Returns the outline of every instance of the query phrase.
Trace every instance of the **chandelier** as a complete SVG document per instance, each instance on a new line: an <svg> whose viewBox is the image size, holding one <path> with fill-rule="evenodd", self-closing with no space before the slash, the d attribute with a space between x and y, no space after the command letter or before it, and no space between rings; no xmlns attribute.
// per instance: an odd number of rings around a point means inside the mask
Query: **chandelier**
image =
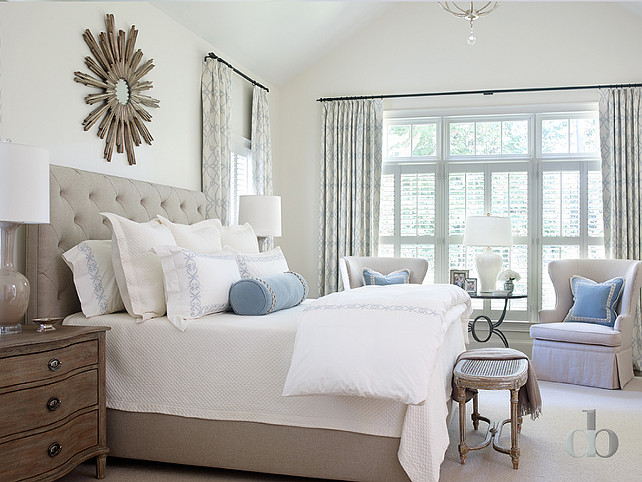
<svg viewBox="0 0 642 482"><path fill-rule="evenodd" d="M487 2L478 8L474 8L474 2L471 1L468 10L458 6L456 2L438 2L442 8L453 15L458 18L464 18L470 22L470 33L467 41L469 45L474 45L476 41L473 30L473 22L480 17L487 15L500 6L501 2Z"/></svg>

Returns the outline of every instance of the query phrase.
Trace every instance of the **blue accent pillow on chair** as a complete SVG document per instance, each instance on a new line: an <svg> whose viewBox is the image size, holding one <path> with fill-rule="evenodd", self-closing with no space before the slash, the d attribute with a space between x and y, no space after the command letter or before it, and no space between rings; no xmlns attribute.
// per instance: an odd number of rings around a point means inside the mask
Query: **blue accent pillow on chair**
<svg viewBox="0 0 642 482"><path fill-rule="evenodd" d="M368 268L364 268L363 272L364 284L367 285L380 285L380 286L396 284L409 284L410 270L408 269L404 269L392 272L386 275L384 275L378 272Z"/></svg>
<svg viewBox="0 0 642 482"><path fill-rule="evenodd" d="M570 281L571 285L571 289L574 297L574 304L564 320L566 322L581 322L590 323L613 327L617 316L615 308L623 291L624 283L624 278L618 277L598 284L594 281L580 276L573 276Z"/></svg>
<svg viewBox="0 0 642 482"><path fill-rule="evenodd" d="M308 294L308 284L302 276L292 271L268 276L241 279L233 284L229 291L229 302L234 312L239 315L263 315L284 309L293 307L304 301Z"/></svg>

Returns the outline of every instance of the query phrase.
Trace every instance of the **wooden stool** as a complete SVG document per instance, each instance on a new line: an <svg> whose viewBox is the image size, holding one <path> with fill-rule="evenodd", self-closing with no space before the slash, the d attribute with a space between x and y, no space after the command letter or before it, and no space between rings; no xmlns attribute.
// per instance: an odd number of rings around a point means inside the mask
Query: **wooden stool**
<svg viewBox="0 0 642 482"><path fill-rule="evenodd" d="M518 446L518 434L521 430L522 417L518 415L518 391L526 383L528 376L528 361L524 359L487 359L483 360L463 359L458 362L454 369L454 381L458 390L460 437L459 451L461 464L465 464L466 455L469 451L483 449L491 443L495 450L510 455L514 469L518 469L520 452ZM478 415L478 396L476 392L473 398L473 411L472 418L474 429L477 430L479 425L479 419L489 424L485 439L479 446L469 447L466 443L465 439L466 389L501 390L505 389L511 391L511 418L505 420L498 426L498 422L491 425L490 419ZM507 449L499 445L502 428L507 423L511 423L511 448Z"/></svg>

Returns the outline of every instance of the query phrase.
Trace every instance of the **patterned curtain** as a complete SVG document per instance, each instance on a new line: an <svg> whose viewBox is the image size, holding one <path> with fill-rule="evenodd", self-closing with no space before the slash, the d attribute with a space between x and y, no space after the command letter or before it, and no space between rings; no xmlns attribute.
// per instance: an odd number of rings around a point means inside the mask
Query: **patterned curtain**
<svg viewBox="0 0 642 482"><path fill-rule="evenodd" d="M231 69L223 63L208 57L203 63L201 83L202 99L203 142L202 163L202 188L206 198L206 218L219 218L224 226L231 222L229 218L231 170L231 155L230 150L231 128L230 120L231 110Z"/></svg>
<svg viewBox="0 0 642 482"><path fill-rule="evenodd" d="M641 203L642 199L642 183L640 177L642 162L642 90L638 88L611 88L599 90L599 115L603 184L603 207L605 248L607 257L622 259L641 259L642 251L641 235L642 229ZM642 332L638 307L633 334L633 357L634 367L638 370L642 370Z"/></svg>
<svg viewBox="0 0 642 482"><path fill-rule="evenodd" d="M253 89L251 126L251 144L254 169L253 176L253 191L256 194L267 195L272 195L273 191L272 182L272 176L271 135L268 92L264 89L255 85ZM260 248L262 252L274 248L274 237L268 237L266 238L259 238L261 244Z"/></svg>
<svg viewBox="0 0 642 482"><path fill-rule="evenodd" d="M270 116L269 111L268 92L264 89L254 85L253 91L251 129L251 144L254 168L253 183L255 194L268 195L272 195L272 169Z"/></svg>
<svg viewBox="0 0 642 482"><path fill-rule="evenodd" d="M339 290L338 259L345 255L368 256L376 255L378 245L380 192L382 161L383 109L382 99L323 102L322 111L322 164L320 202L320 230L319 283L321 296Z"/></svg>

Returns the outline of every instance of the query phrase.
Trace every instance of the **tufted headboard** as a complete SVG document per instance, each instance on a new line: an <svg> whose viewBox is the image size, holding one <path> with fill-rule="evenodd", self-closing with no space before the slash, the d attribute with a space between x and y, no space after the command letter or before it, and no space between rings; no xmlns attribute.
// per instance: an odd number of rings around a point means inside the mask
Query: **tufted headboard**
<svg viewBox="0 0 642 482"><path fill-rule="evenodd" d="M100 212L112 212L138 222L146 222L160 214L177 223L190 224L205 219L205 198L202 192L183 189L52 165L50 169L50 211L50 225L28 225L26 243L26 272L31 288L27 320L39 317L65 316L80 311L80 305L69 269L60 255L85 239L111 239L111 232Z"/></svg>

